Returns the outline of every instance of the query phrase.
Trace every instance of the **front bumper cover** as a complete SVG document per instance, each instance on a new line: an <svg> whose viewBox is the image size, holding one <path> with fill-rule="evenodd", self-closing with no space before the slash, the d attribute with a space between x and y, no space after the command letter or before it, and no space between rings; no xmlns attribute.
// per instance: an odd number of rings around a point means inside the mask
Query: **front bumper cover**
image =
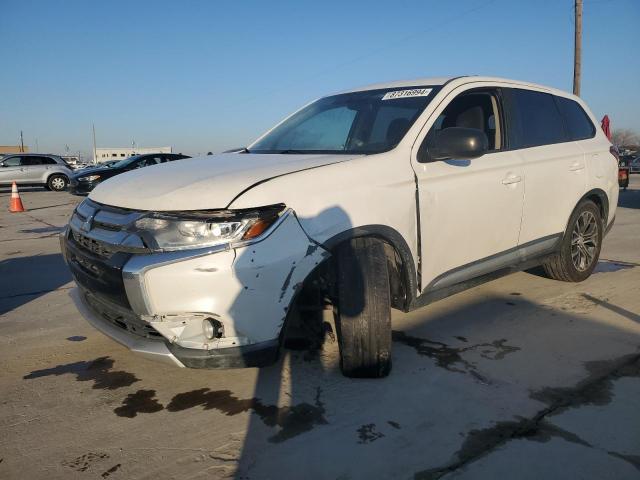
<svg viewBox="0 0 640 480"><path fill-rule="evenodd" d="M279 343L278 339L244 346L210 350L205 350L184 348L170 343L161 337L154 339L130 333L126 328L119 326L103 313L91 305L87 298L92 294L80 288L71 289L70 295L76 307L87 321L96 329L132 351L148 359L179 367L224 369L226 368L260 367L272 364L278 359ZM114 305L110 305L111 308L119 308Z"/></svg>

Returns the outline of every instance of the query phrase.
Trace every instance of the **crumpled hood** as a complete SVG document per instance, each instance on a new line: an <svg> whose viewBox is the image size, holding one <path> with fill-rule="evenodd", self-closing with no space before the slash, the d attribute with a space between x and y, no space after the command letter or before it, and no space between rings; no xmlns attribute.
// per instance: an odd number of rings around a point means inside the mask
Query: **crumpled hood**
<svg viewBox="0 0 640 480"><path fill-rule="evenodd" d="M361 155L248 154L230 153L180 160L135 170L114 177L101 183L90 193L90 198L98 203L137 210L172 211L226 208L237 195L255 184L271 178L306 169L348 160Z"/></svg>

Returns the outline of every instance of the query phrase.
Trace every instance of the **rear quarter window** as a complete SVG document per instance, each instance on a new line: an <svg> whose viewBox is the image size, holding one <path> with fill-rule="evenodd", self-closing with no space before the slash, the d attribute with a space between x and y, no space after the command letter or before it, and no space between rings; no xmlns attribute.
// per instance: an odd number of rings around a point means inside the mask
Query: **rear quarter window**
<svg viewBox="0 0 640 480"><path fill-rule="evenodd" d="M569 138L574 141L587 139L595 136L596 131L595 127L584 110L576 101L562 97L556 97L557 104L568 131Z"/></svg>
<svg viewBox="0 0 640 480"><path fill-rule="evenodd" d="M553 96L546 93L520 89L507 89L509 116L509 145L510 149L526 148L564 142L568 140L565 130L564 122L561 116Z"/></svg>

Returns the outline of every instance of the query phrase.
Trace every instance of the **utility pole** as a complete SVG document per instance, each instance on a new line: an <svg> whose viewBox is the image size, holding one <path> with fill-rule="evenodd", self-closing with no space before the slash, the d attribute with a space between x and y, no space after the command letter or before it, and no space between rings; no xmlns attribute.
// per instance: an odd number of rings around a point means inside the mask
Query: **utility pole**
<svg viewBox="0 0 640 480"><path fill-rule="evenodd" d="M24 153L24 147L23 136L23 132L21 129L20 134L20 142L21 146L20 151L22 153Z"/></svg>
<svg viewBox="0 0 640 480"><path fill-rule="evenodd" d="M39 152L39 148L38 139L36 138L35 140L36 152Z"/></svg>
<svg viewBox="0 0 640 480"><path fill-rule="evenodd" d="M580 96L581 78L581 57L582 33L583 0L575 0L575 26L574 49L574 67L573 90L574 95Z"/></svg>
<svg viewBox="0 0 640 480"><path fill-rule="evenodd" d="M95 126L92 122L93 143L93 152L94 156L93 163L96 164L97 162L96 140L95 131Z"/></svg>

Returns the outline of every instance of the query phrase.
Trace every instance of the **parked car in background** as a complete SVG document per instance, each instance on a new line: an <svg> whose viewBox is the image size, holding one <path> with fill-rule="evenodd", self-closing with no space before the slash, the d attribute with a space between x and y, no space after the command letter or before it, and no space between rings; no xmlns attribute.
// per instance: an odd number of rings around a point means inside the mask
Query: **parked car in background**
<svg viewBox="0 0 640 480"><path fill-rule="evenodd" d="M99 184L105 180L125 172L146 167L188 158L190 157L182 154L162 153L137 155L115 162L111 162L107 165L104 164L80 170L76 172L71 176L70 185L70 192L75 195L86 195L94 189Z"/></svg>
<svg viewBox="0 0 640 480"><path fill-rule="evenodd" d="M640 173L640 156L639 156L630 161L630 173Z"/></svg>
<svg viewBox="0 0 640 480"><path fill-rule="evenodd" d="M14 181L19 185L40 185L52 191L64 191L69 183L69 180L72 175L72 170L62 158L56 155L46 154L24 153L9 155L0 160L0 185L11 185Z"/></svg>
<svg viewBox="0 0 640 480"><path fill-rule="evenodd" d="M627 189L629 185L630 170L630 166L632 157L628 155L623 155L618 157L618 184L620 188Z"/></svg>
<svg viewBox="0 0 640 480"><path fill-rule="evenodd" d="M383 377L390 372L392 351L391 308L408 311L503 275L542 264L548 277L572 283L587 279L596 265L604 236L613 223L619 194L615 150L582 99L557 89L512 80L473 76L453 78L435 78L379 84L324 97L302 108L243 150L123 174L100 186L76 208L61 238L62 251L79 288L71 293L80 311L93 326L138 353L182 367L209 368L265 365L276 360L300 297L316 298L333 304L343 374L353 377Z"/></svg>

